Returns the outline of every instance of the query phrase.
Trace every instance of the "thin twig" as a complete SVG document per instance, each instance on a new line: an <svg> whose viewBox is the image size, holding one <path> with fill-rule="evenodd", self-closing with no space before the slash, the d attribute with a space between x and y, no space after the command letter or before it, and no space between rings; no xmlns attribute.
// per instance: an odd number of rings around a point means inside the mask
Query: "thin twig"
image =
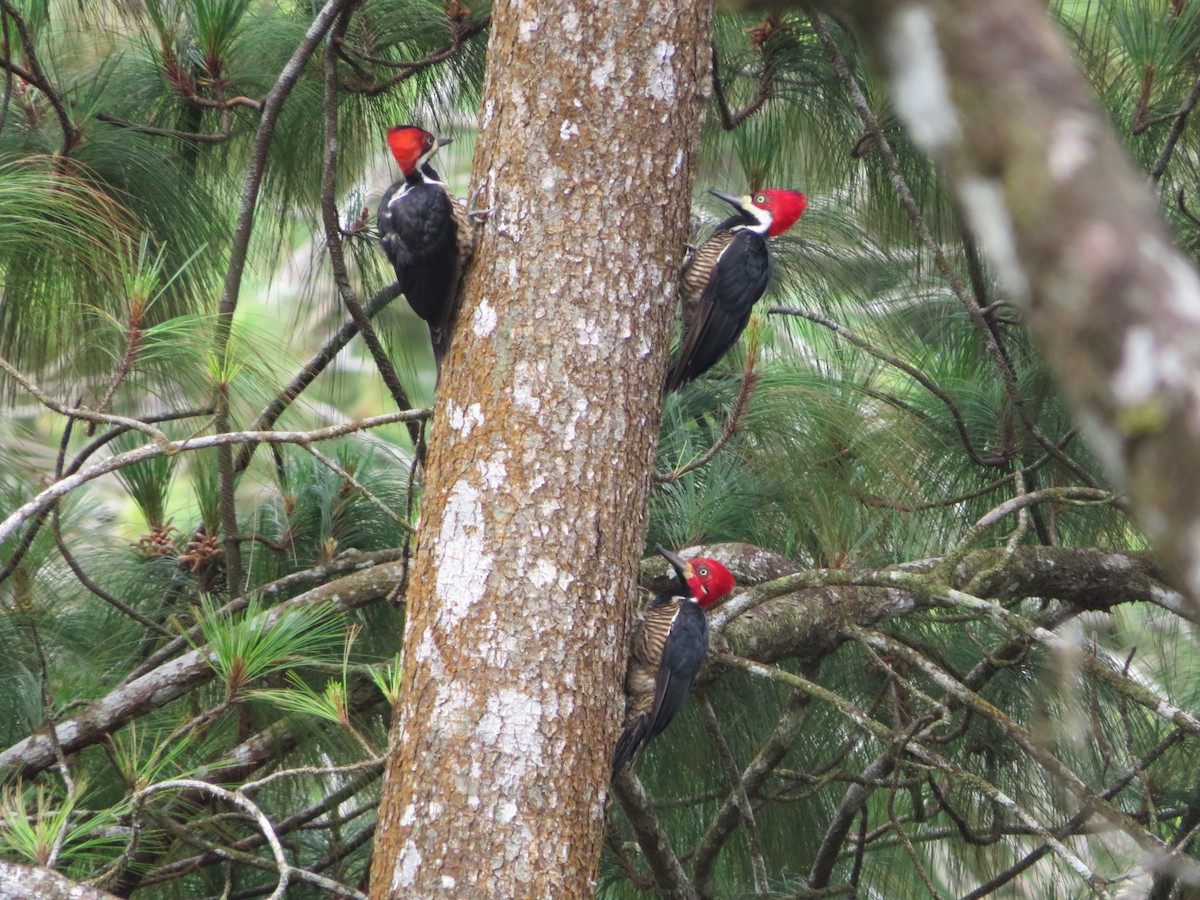
<svg viewBox="0 0 1200 900"><path fill-rule="evenodd" d="M263 431L232 432L194 437L177 441L167 440L149 444L111 457L86 468L51 485L0 522L0 543L8 539L23 522L49 508L50 504L84 484L129 465L153 458L209 448L251 443L302 444L321 441L377 427L425 418L431 414L430 409L415 409L381 415L349 423L343 423L307 432ZM235 544L239 534L236 530L231 534Z"/></svg>
<svg viewBox="0 0 1200 900"><path fill-rule="evenodd" d="M636 835L644 856L654 875L661 897L671 900L698 900L697 893L688 879L664 829L643 786L630 767L625 767L612 781L612 792L619 800Z"/></svg>
<svg viewBox="0 0 1200 900"><path fill-rule="evenodd" d="M16 381L22 388L49 409L67 417L91 422L118 425L127 429L141 432L156 440L163 441L167 439L163 432L142 420L108 414L83 408L66 406L53 399L7 360L0 356L0 368Z"/></svg>
<svg viewBox="0 0 1200 900"><path fill-rule="evenodd" d="M22 77L43 93L53 108L59 121L63 134L63 144L59 159L68 158L75 146L77 135L77 130L68 113L66 105L62 97L45 75L38 59L35 43L26 23L14 4L8 0L0 0L0 8L13 21L22 44L28 70Z"/></svg>
<svg viewBox="0 0 1200 900"><path fill-rule="evenodd" d="M351 53L374 64L401 69L399 73L381 82L371 84L360 88L349 86L344 87L348 92L374 96L385 92L411 78L420 72L455 55L465 41L485 30L491 22L489 14L465 26L456 23L452 24L452 38L450 42L420 60L408 62L392 61L370 56L348 47L343 43L339 44L338 49L341 53Z"/></svg>
<svg viewBox="0 0 1200 900"><path fill-rule="evenodd" d="M774 306L768 311L772 314L801 317L829 329L869 354L909 375L944 404L951 416L964 448L973 462L984 467L997 467L1005 465L1007 461L1002 454L990 454L985 458L976 451L967 430L964 418L954 402L935 382L915 367L880 350L844 326L818 313L795 307Z"/></svg>
<svg viewBox="0 0 1200 900"><path fill-rule="evenodd" d="M1164 175L1177 143L1185 128L1189 117L1200 99L1200 76L1198 76L1189 94L1177 112L1173 114L1175 120L1160 152L1150 172L1150 179L1153 184L1158 184Z"/></svg>
<svg viewBox="0 0 1200 900"><path fill-rule="evenodd" d="M67 547L61 531L58 511L56 507L51 510L52 529L57 547L64 561L82 585L92 594L143 626L167 638L175 637L173 632L147 617L98 585L89 578Z"/></svg>
<svg viewBox="0 0 1200 900"><path fill-rule="evenodd" d="M308 361L292 379L259 414L251 426L252 430L263 431L270 429L284 412L327 367L358 333L358 324L350 317ZM362 310L368 318L373 318L400 294L398 285L394 281L376 293ZM242 473L248 466L258 445L248 444L240 449L235 462L235 470Z"/></svg>
<svg viewBox="0 0 1200 900"><path fill-rule="evenodd" d="M718 756L730 783L730 794L738 806L742 822L745 829L754 878L756 894L761 897L770 897L771 893L763 850L761 836L755 819L753 807L736 761L726 740L718 717L706 692L699 692L698 697L701 708L718 749Z"/></svg>
<svg viewBox="0 0 1200 900"><path fill-rule="evenodd" d="M755 97L750 103L736 112L731 111L719 74L718 50L714 41L712 48L711 78L714 98L717 102L723 130L732 131L760 110L771 97L771 91L774 79L774 73L769 63L764 64L762 72L760 73Z"/></svg>
<svg viewBox="0 0 1200 900"><path fill-rule="evenodd" d="M748 402L758 381L758 377L752 370L752 357L748 359L747 369L743 376L741 388L731 411L719 436L707 450L695 459L678 468L668 472L653 472L653 482L657 484L674 483L685 475L706 465L717 455L740 428Z"/></svg>
<svg viewBox="0 0 1200 900"><path fill-rule="evenodd" d="M380 374L398 409L407 409L412 405L387 352L380 342L351 284L343 252L343 240L335 197L337 180L338 142L338 107L337 48L348 26L353 7L347 7L339 16L330 30L324 68L324 150L320 200L323 225L333 278L341 300L358 328ZM419 443L420 423L409 422L408 429L414 447Z"/></svg>
<svg viewBox="0 0 1200 900"><path fill-rule="evenodd" d="M347 481L364 496L367 500L375 505L399 527L415 533L416 529L405 519L396 513L381 499L368 489L343 467L335 461L320 453L316 448L309 445L301 445L303 449L311 455L319 462Z"/></svg>
<svg viewBox="0 0 1200 900"><path fill-rule="evenodd" d="M233 136L231 127L215 133L190 132L131 122L105 113L98 113L96 119L116 127L152 136L169 138L189 143L216 145L227 141Z"/></svg>
<svg viewBox="0 0 1200 900"><path fill-rule="evenodd" d="M219 305L214 340L214 357L225 370L231 333L254 224L255 213L268 155L282 107L327 31L341 12L353 0L327 0L315 18L262 103L261 117L251 150L236 225L232 239L228 267ZM234 537L238 531L234 493L235 475L231 447L222 445L217 452L220 489L220 516L225 538L224 544L227 579L230 592L235 595L242 590L242 572L240 544ZM227 385L219 385L216 397L216 428L218 432L229 432L231 423Z"/></svg>

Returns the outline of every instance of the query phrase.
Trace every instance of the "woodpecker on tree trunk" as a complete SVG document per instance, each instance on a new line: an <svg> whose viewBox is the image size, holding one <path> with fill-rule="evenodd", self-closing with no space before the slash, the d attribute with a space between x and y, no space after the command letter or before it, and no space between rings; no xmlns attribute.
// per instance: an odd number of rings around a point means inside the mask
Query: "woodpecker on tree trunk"
<svg viewBox="0 0 1200 900"><path fill-rule="evenodd" d="M753 306L765 292L770 276L771 260L766 238L780 235L790 228L804 212L807 202L805 194L788 190L761 190L745 197L735 197L712 189L712 194L731 204L737 213L719 225L716 231L695 250L685 265L682 274L682 330L680 348L668 371L664 391L670 393L711 368L737 340L748 323Z"/></svg>
<svg viewBox="0 0 1200 900"><path fill-rule="evenodd" d="M677 571L678 581L651 601L633 638L625 686L627 700L624 730L617 744L613 766L614 775L630 762L642 746L665 729L682 705L705 658L708 646L708 627L705 611L727 595L734 587L734 578L725 566L716 560L699 558L686 562L675 554L660 547L659 551Z"/></svg>
<svg viewBox="0 0 1200 900"><path fill-rule="evenodd" d="M417 126L401 125L388 130L387 141L403 175L383 196L378 212L378 229L381 246L395 270L399 286L413 310L428 324L438 377L449 345L450 332L457 309L460 281L473 251L474 234L465 202L454 197L429 162L434 153L452 139L440 139Z"/></svg>

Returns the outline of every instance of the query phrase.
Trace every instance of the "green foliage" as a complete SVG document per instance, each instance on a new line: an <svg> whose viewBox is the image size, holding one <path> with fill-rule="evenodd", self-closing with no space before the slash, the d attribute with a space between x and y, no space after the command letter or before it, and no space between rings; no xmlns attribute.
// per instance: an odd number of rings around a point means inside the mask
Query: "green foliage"
<svg viewBox="0 0 1200 900"><path fill-rule="evenodd" d="M814 567L849 571L946 555L985 514L1022 493L1104 479L1022 325L974 250L931 162L914 149L853 37L828 23L889 143L891 157L870 137L805 13L719 12L714 41L720 87L704 124L697 201L703 235L726 210L702 188L797 187L811 202L797 228L773 242L775 267L753 350L748 338L710 373L666 399L646 546L746 541ZM0 793L0 854L94 878L129 850L127 828L140 828L136 859L111 876L142 897L269 893L268 874L206 865L179 878L138 883L199 852L163 822L227 846L252 836L242 822L183 800L131 823L130 793L182 776L239 782L275 768L253 796L275 823L313 811L286 839L292 861L355 882L367 861L377 776L360 767L387 745L387 712L400 693L402 613L382 602L347 615L328 606L274 611L271 605L348 572L355 555L410 547L421 482L401 427L311 445L261 446L229 486L215 448L148 459L85 485L58 503L60 546L50 519L0 544L0 737L7 748L194 647L217 678L165 706L138 713L99 745L68 755L69 789L54 769ZM9 81L0 110L0 352L60 401L155 420L171 438L209 434L216 397L227 402L233 429L247 428L286 395L269 427L305 430L377 413L387 401L359 340L335 357L298 399L290 384L346 318L331 276L321 215L326 45L303 67L269 147L235 316L217 319L265 98L311 23L315 4L218 0L158 0L110 4L16 2L75 131L68 142L51 98L33 85ZM978 786L983 779L1044 822L1059 823L1072 804L998 719L968 711L925 674L849 638L817 667L780 662L896 731L939 716L927 744L958 768L940 770L863 731L836 705L806 699L777 683L723 670L701 690L718 714L719 736L693 700L638 765L676 850L685 854L706 834L731 791L719 744L745 769L786 721L795 727L781 762L751 798L771 892L798 896L846 791L867 783L869 840L856 887L860 896L959 895L1024 857L1033 837L991 833L1014 819ZM352 287L364 302L393 279L372 235L374 206L393 172L381 139L387 126L411 120L458 139L439 167L464 194L485 62L487 3L464 8L437 0L362 0L337 51L338 170L332 175ZM1016 632L976 616L941 609L886 620L879 628L976 690L1091 785L1110 786L1125 769L1139 770L1112 798L1167 841L1181 840L1200 818L1195 742L1181 741L1148 764L1141 759L1168 734L1161 721L1109 686L1081 676L1077 660L1023 645L1002 656ZM1195 84L1200 4L1064 0L1054 5L1118 131L1149 171ZM1017 605L1185 710L1200 708L1199 653L1190 624L1133 604L1074 618L1052 600ZM7 516L51 482L63 425L10 382L0 428L0 507ZM1141 537L1118 505L1048 503L986 531L977 546L1141 547ZM1159 181L1165 209L1185 246L1200 254L1200 229L1191 213L1200 166L1193 115ZM425 327L399 302L374 321L412 397L432 391ZM75 422L61 465L85 467L149 441L145 434ZM642 866L616 804L597 896L644 896L627 875ZM713 863L715 897L756 893L752 841L739 828ZM1021 876L1023 896L1077 896L1082 882L1053 856ZM1123 846L1078 838L1070 845L1100 872L1122 873L1137 861ZM227 585L222 504L236 519L246 584ZM943 259L919 236L892 171L900 171ZM858 818L835 861L832 886L852 877ZM241 614L221 613L237 588L256 597ZM0 16L4 47L22 45L12 16ZM246 770L237 768L260 746L275 748ZM747 358L755 375L743 399Z"/></svg>
<svg viewBox="0 0 1200 900"><path fill-rule="evenodd" d="M205 643L195 647L205 653L224 685L229 699L239 698L248 686L271 674L304 665L322 657L342 640L342 621L336 610L329 606L291 608L274 617L268 616L260 600L251 599L244 613L236 617L222 617L212 598L203 597L196 619Z"/></svg>
<svg viewBox="0 0 1200 900"><path fill-rule="evenodd" d="M125 840L116 830L121 811L112 809L92 811L79 808L85 785L80 784L63 796L56 796L44 785L24 785L18 784L0 787L0 853L23 860L35 866L57 865L86 871L86 866L106 861Z"/></svg>

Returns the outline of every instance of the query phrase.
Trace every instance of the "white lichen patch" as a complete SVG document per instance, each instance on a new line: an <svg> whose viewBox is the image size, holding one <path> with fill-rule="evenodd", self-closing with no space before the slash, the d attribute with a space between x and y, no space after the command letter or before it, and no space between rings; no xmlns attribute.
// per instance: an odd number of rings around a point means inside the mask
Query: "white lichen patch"
<svg viewBox="0 0 1200 900"><path fill-rule="evenodd" d="M958 138L961 132L956 110L952 103L941 50L937 43L934 15L926 5L906 6L895 14L889 34L887 49L893 72L893 94L896 106L914 138L926 151L936 154L949 142Z"/></svg>
<svg viewBox="0 0 1200 900"><path fill-rule="evenodd" d="M1150 399L1161 379L1160 366L1164 363L1163 354L1152 332L1146 326L1135 326L1128 330L1123 340L1121 363L1112 380L1114 396L1118 403L1125 406L1136 405Z"/></svg>
<svg viewBox="0 0 1200 900"><path fill-rule="evenodd" d="M675 158L669 172L669 176L675 176L679 174L682 169L685 156L683 149L681 148L677 150Z"/></svg>
<svg viewBox="0 0 1200 900"><path fill-rule="evenodd" d="M474 313L472 326L474 334L481 338L488 338L495 330L498 319L496 311L485 297L481 302Z"/></svg>
<svg viewBox="0 0 1200 900"><path fill-rule="evenodd" d="M595 346L600 346L602 337L601 329L597 323L580 318L576 320L575 324L577 335L576 341L578 345L582 347Z"/></svg>
<svg viewBox="0 0 1200 900"><path fill-rule="evenodd" d="M536 415L541 411L541 399L533 393L530 386L531 380L530 367L526 362L521 362L516 365L514 372L512 394L513 400L517 407Z"/></svg>
<svg viewBox="0 0 1200 900"><path fill-rule="evenodd" d="M465 480L459 480L450 491L435 551L436 578L435 591L441 603L442 614L450 626L456 625L484 595L494 556L486 554L486 534L480 492L474 485Z"/></svg>
<svg viewBox="0 0 1200 900"><path fill-rule="evenodd" d="M606 57L592 72L590 78L590 82L593 87L598 89L607 86L615 69L615 64L612 57Z"/></svg>
<svg viewBox="0 0 1200 900"><path fill-rule="evenodd" d="M564 31L573 42L579 42L582 38L582 34L580 26L580 18L577 11L573 9L569 9L561 16L560 23Z"/></svg>
<svg viewBox="0 0 1200 900"><path fill-rule="evenodd" d="M504 454L498 451L489 459L478 463L478 469L487 487L493 490L497 489L504 484L507 478L507 472L504 460Z"/></svg>
<svg viewBox="0 0 1200 900"><path fill-rule="evenodd" d="M473 403L464 409L457 406L452 399L447 401L447 419L451 429L459 432L462 438L467 438L473 429L484 422L481 404Z"/></svg>
<svg viewBox="0 0 1200 900"><path fill-rule="evenodd" d="M514 783L519 783L527 771L540 769L544 760L544 739L538 730L543 714L543 707L540 701L515 689L505 688L487 699L486 710L479 720L475 736L484 744L500 752L508 761L501 781L509 779Z"/></svg>
<svg viewBox="0 0 1200 900"><path fill-rule="evenodd" d="M564 142L569 141L572 136L577 137L580 133L578 125L568 120L563 120L560 129L560 140Z"/></svg>
<svg viewBox="0 0 1200 900"><path fill-rule="evenodd" d="M651 96L666 103L675 103L676 90L672 59L675 53L674 45L665 41L659 41L655 46L652 53L648 75L648 90Z"/></svg>
<svg viewBox="0 0 1200 900"><path fill-rule="evenodd" d="M1200 281L1190 263L1186 261L1176 249L1156 235L1144 235L1138 239L1137 250L1152 269L1160 271L1168 280L1169 284L1166 296L1168 308L1191 323L1200 326Z"/></svg>
<svg viewBox="0 0 1200 900"><path fill-rule="evenodd" d="M518 812L518 808L511 800L507 800L500 803L496 815L496 820L503 824L506 824L514 819Z"/></svg>
<svg viewBox="0 0 1200 900"><path fill-rule="evenodd" d="M409 839L401 849L395 863L391 888L394 893L413 886L418 869L422 860L422 856L413 840Z"/></svg>
<svg viewBox="0 0 1200 900"><path fill-rule="evenodd" d="M532 19L519 22L519 33L521 41L528 42L532 40L534 35L538 31L540 24L536 18Z"/></svg>
<svg viewBox="0 0 1200 900"><path fill-rule="evenodd" d="M969 222L977 234L1007 293L1015 299L1027 299L1030 293L1029 282L1019 263L1011 218L1006 203L1002 184L996 180L972 176L962 178L959 187L959 194Z"/></svg>
<svg viewBox="0 0 1200 900"><path fill-rule="evenodd" d="M445 664L444 659L437 645L433 630L428 628L422 636L416 648L414 661L417 666L423 666L433 675L437 677L443 674L445 670Z"/></svg>
<svg viewBox="0 0 1200 900"><path fill-rule="evenodd" d="M1048 169L1052 178L1059 183L1067 181L1089 163L1093 156L1095 145L1094 129L1089 119L1077 115L1067 117L1059 121L1051 131L1048 149Z"/></svg>

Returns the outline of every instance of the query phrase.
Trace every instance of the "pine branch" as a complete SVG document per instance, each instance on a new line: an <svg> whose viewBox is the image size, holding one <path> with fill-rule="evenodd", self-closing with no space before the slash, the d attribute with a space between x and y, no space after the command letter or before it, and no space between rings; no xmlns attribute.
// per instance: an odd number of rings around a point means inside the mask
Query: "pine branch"
<svg viewBox="0 0 1200 900"><path fill-rule="evenodd" d="M358 323L351 317L342 326L309 360L286 386L258 416L251 426L252 430L263 431L270 429L282 414L327 367L358 332ZM362 310L368 319L372 318L400 294L398 285L394 282L376 293ZM235 470L240 473L247 468L257 445L247 444L242 447L236 458Z"/></svg>
<svg viewBox="0 0 1200 900"><path fill-rule="evenodd" d="M152 458L214 447L231 447L238 444L264 443L277 444L308 444L386 425L424 419L432 413L427 409L414 409L372 417L356 422L339 424L307 432L257 431L234 432L195 437L177 441L165 440L115 455L54 483L0 522L0 543L12 536L22 523L46 510L57 500L84 484L125 467ZM229 537L236 545L239 532L235 529Z"/></svg>
<svg viewBox="0 0 1200 900"><path fill-rule="evenodd" d="M205 648L194 649L119 687L93 702L80 714L63 719L54 726L58 742L66 753L94 744L140 715L163 706L213 680L216 674ZM391 563L351 574L301 594L264 612L261 619L261 628L267 628L288 611L296 608L324 606L345 613L385 598L400 575L401 564ZM27 778L55 763L51 739L41 733L32 735L0 752L0 771L20 773Z"/></svg>
<svg viewBox="0 0 1200 900"><path fill-rule="evenodd" d="M344 36L353 7L347 7L340 15L330 31L324 67L324 151L321 190L322 219L334 281L342 301L362 336L383 379L398 409L409 409L412 405L391 361L375 333L351 284L343 252L343 240L335 198L338 154L338 86L336 48ZM414 447L420 443L420 423L410 422L407 427Z"/></svg>
<svg viewBox="0 0 1200 900"><path fill-rule="evenodd" d="M63 134L63 144L59 155L56 159L56 167L61 165L64 160L70 156L75 147L78 136L77 128L71 120L63 97L45 75L39 60L35 44L27 24L11 0L0 0L0 8L6 17L11 19L17 30L25 57L28 69L18 72L12 61L4 60L5 67L39 90L48 100L55 112Z"/></svg>
<svg viewBox="0 0 1200 900"><path fill-rule="evenodd" d="M1093 475L1059 449L1030 417L1017 383L1016 373L978 304L973 301L930 230L901 169L898 160L861 88L819 14L810 10L809 19L815 32L848 94L864 126L872 136L894 189L923 246L933 259L935 267L959 300L995 361L1003 384L1026 430L1043 448L1087 486L1097 488L1099 484Z"/></svg>
<svg viewBox="0 0 1200 900"><path fill-rule="evenodd" d="M253 143L234 232L225 282L218 309L217 325L214 336L214 357L225 369L234 314L236 309L254 223L254 215L270 148L281 109L326 32L341 13L354 0L327 0L262 103L261 118ZM225 561L229 590L235 595L241 591L243 582L240 545L234 537L238 531L235 501L235 472L231 448L226 445L217 449L219 479L221 528L224 532ZM216 398L216 428L218 432L228 432L231 424L226 385L219 385Z"/></svg>
<svg viewBox="0 0 1200 900"><path fill-rule="evenodd" d="M611 790L621 803L626 815L636 835L643 854L654 875L661 897L671 900L698 900L698 895L688 879L665 831L642 784L630 768L626 766L613 780Z"/></svg>
<svg viewBox="0 0 1200 900"><path fill-rule="evenodd" d="M1161 181L1179 140L1186 126L1189 117L1200 100L1200 76L1198 76L1191 91L1177 112L1172 115L1174 121L1162 148L1151 169L1150 178L1152 183L1157 184Z"/></svg>

